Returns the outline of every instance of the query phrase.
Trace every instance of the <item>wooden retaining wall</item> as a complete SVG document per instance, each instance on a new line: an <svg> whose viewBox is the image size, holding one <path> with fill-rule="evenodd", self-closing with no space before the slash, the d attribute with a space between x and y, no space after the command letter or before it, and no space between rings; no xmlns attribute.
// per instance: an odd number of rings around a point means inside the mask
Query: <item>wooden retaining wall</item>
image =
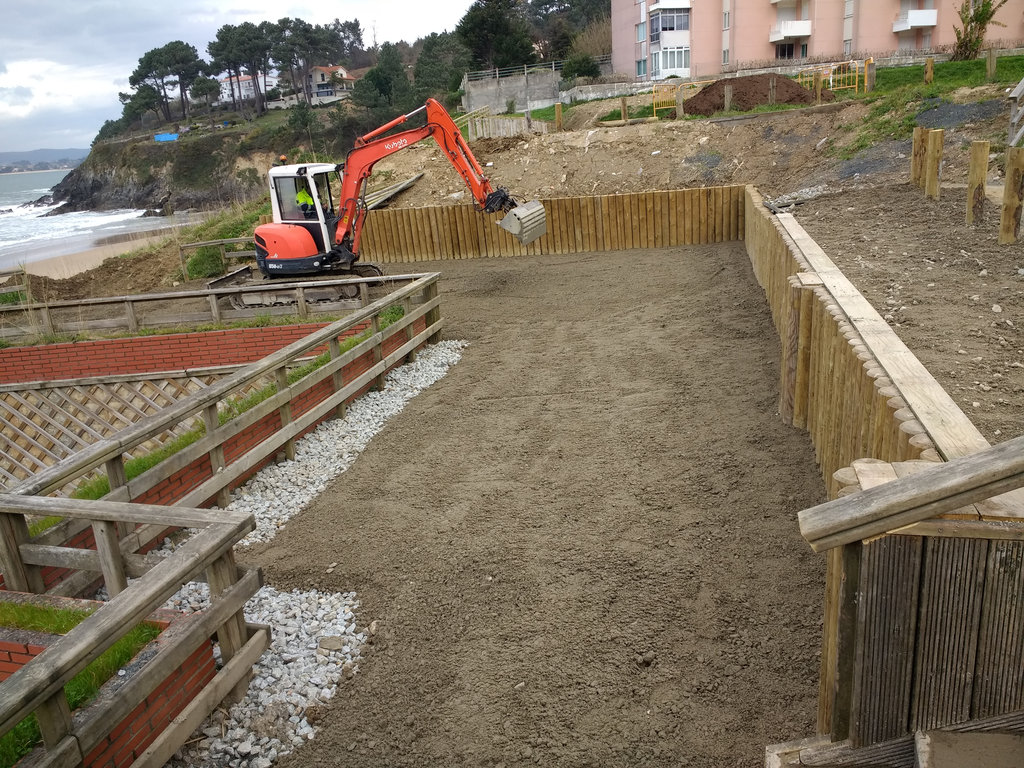
<svg viewBox="0 0 1024 768"><path fill-rule="evenodd" d="M998 541L1001 537L1024 538L1024 529L1005 532L980 528L965 534L954 523L912 524L906 533L842 546L823 543L828 557L817 733L859 747L900 739L918 728L944 727L974 718L1002 715L1024 706L1024 626L1019 574L1021 541ZM770 215L755 189L747 190L745 243L755 274L766 296L781 342L779 411L784 420L808 431L831 499L849 491L879 466L927 466L971 455L990 446L979 431L873 308L789 214ZM954 517L976 520L1024 521L1024 496L1019 489L977 502Z"/></svg>
<svg viewBox="0 0 1024 768"><path fill-rule="evenodd" d="M363 237L363 259L371 261L397 263L447 259L490 258L652 248L714 243L744 239L745 187L741 185L726 186L589 197L557 198L542 200L547 214L547 234L525 247L496 225L502 214L482 214L473 205L374 210L368 214Z"/></svg>

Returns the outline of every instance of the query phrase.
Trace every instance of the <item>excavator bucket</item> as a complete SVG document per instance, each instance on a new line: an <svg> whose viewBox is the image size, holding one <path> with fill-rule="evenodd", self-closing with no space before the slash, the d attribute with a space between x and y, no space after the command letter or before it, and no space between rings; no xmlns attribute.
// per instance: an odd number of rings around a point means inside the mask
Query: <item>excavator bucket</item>
<svg viewBox="0 0 1024 768"><path fill-rule="evenodd" d="M524 245L532 242L546 233L546 213L542 203L538 200L533 200L511 209L502 220L498 222L498 226L507 231Z"/></svg>

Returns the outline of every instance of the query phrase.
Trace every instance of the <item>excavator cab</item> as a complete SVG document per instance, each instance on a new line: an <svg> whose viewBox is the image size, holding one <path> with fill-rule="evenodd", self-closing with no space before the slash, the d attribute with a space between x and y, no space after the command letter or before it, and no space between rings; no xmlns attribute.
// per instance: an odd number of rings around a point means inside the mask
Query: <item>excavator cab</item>
<svg viewBox="0 0 1024 768"><path fill-rule="evenodd" d="M272 167L269 175L273 223L259 226L256 239L257 263L262 273L266 276L315 274L349 266L334 249L333 235L336 229L338 217L335 189L339 188L341 165L318 163Z"/></svg>

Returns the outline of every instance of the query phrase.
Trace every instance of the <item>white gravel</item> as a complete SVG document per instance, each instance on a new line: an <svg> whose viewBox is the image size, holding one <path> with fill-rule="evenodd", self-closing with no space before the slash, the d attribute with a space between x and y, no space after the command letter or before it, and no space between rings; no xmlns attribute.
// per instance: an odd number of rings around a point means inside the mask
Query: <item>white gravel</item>
<svg viewBox="0 0 1024 768"><path fill-rule="evenodd" d="M363 647L377 626L356 626L356 594L309 591L280 592L266 585L247 604L245 614L248 621L272 625L272 645L257 664L246 697L228 710L217 710L167 765L178 767L270 768L278 758L315 736L316 729L306 719L308 708L332 699L338 682L355 674ZM296 460L267 467L236 492L229 509L254 514L257 528L244 539L241 546L270 540L334 478L349 467L388 419L400 412L411 398L443 377L460 358L466 342L445 341L422 349L416 361L389 372L383 391L367 393L348 407L345 419L328 421L296 442ZM196 611L209 602L206 584L185 585L165 606L174 610Z"/></svg>

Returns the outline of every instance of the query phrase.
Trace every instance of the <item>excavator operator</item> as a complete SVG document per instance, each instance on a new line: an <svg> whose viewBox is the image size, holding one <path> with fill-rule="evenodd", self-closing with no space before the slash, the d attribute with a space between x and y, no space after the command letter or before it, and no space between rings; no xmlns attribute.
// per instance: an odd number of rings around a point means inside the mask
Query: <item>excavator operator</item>
<svg viewBox="0 0 1024 768"><path fill-rule="evenodd" d="M309 190L308 184L303 180L298 188L296 195L296 203L299 208L307 219L312 219L316 218L316 211L315 202Z"/></svg>

